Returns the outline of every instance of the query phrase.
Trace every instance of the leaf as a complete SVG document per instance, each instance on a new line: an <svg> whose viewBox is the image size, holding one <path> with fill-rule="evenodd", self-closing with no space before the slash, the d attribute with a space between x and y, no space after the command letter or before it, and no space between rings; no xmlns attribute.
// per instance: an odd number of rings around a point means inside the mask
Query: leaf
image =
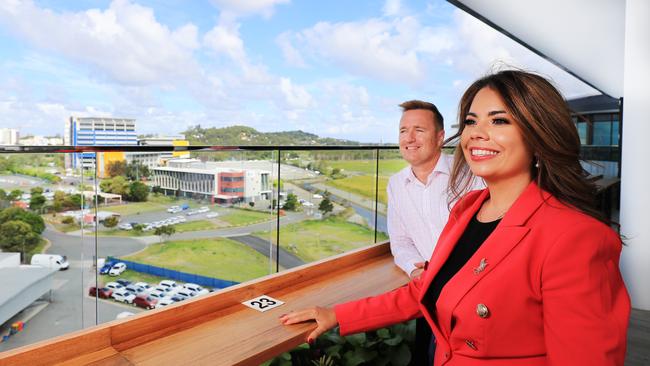
<svg viewBox="0 0 650 366"><path fill-rule="evenodd" d="M367 362L371 361L379 355L376 351L368 350L364 348L358 347L351 351L345 353L343 358L345 366L355 366Z"/></svg>
<svg viewBox="0 0 650 366"><path fill-rule="evenodd" d="M352 345L356 347L361 346L365 343L367 338L365 333L357 333L359 334L355 334L348 336L344 338Z"/></svg>
<svg viewBox="0 0 650 366"><path fill-rule="evenodd" d="M333 343L338 344L342 344L346 343L346 339L338 334L337 332L328 332L324 334L319 338L325 339Z"/></svg>
<svg viewBox="0 0 650 366"><path fill-rule="evenodd" d="M381 338L386 339L391 337L390 331L388 329L384 328L377 330L377 335Z"/></svg>
<svg viewBox="0 0 650 366"><path fill-rule="evenodd" d="M384 340L384 343L390 346L394 346L398 345L403 341L403 337L399 335L396 335L395 337L388 339Z"/></svg>
<svg viewBox="0 0 650 366"><path fill-rule="evenodd" d="M397 366L406 366L410 363L411 359L411 353L407 344L403 342L399 347L391 352L389 356L392 365Z"/></svg>
<svg viewBox="0 0 650 366"><path fill-rule="evenodd" d="M330 356L334 356L338 358L340 358L340 352L343 346L341 345L334 345L329 347L328 346L325 350L325 353Z"/></svg>
<svg viewBox="0 0 650 366"><path fill-rule="evenodd" d="M284 352L286 353L283 353L279 356L281 360L289 360L290 362L291 358L292 358L290 353L288 352Z"/></svg>

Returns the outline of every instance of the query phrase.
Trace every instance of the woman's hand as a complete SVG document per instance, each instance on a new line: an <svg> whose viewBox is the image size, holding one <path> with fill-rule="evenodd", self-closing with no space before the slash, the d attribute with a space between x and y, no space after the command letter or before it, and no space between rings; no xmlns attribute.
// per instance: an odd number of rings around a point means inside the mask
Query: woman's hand
<svg viewBox="0 0 650 366"><path fill-rule="evenodd" d="M334 310L330 308L318 307L314 307L312 308L303 310L282 315L279 319L283 325L289 325L311 320L315 320L317 324L317 328L308 335L307 340L308 344L313 344L314 340L320 335L333 328L338 324Z"/></svg>

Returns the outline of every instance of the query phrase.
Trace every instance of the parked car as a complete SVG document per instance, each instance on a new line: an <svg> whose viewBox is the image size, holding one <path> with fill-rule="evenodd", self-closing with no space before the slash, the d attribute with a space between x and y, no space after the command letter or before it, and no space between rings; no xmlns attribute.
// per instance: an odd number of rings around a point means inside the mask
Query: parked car
<svg viewBox="0 0 650 366"><path fill-rule="evenodd" d="M105 287L97 289L95 286L89 288L89 295L94 297L98 296L99 298L106 299L110 298L112 294L112 290L108 288Z"/></svg>
<svg viewBox="0 0 650 366"><path fill-rule="evenodd" d="M110 289L114 292L118 290L124 289L124 286L116 282L109 282L104 286Z"/></svg>
<svg viewBox="0 0 650 366"><path fill-rule="evenodd" d="M123 288L114 292L113 291L112 297L117 301L123 302L129 304L133 304L134 301L136 297L136 295L130 292Z"/></svg>
<svg viewBox="0 0 650 366"><path fill-rule="evenodd" d="M167 287L170 289L174 289L177 287L177 283L175 281L171 280L162 280L161 282L160 280L159 286Z"/></svg>
<svg viewBox="0 0 650 366"><path fill-rule="evenodd" d="M135 315L134 313L126 311L122 312L121 311L118 315L117 313L116 319L122 319L130 316Z"/></svg>
<svg viewBox="0 0 650 366"><path fill-rule="evenodd" d="M61 270L65 270L69 268L69 264L66 256L55 254L36 254L32 255L30 264L48 268L55 268Z"/></svg>
<svg viewBox="0 0 650 366"><path fill-rule="evenodd" d="M123 279L118 279L114 282L116 282L126 287L131 284L131 281L130 281Z"/></svg>
<svg viewBox="0 0 650 366"><path fill-rule="evenodd" d="M215 212L211 212L206 215L206 218L215 218L219 216L219 214Z"/></svg>
<svg viewBox="0 0 650 366"><path fill-rule="evenodd" d="M182 209L178 206L171 206L171 207L167 209L167 212L173 214L182 211Z"/></svg>
<svg viewBox="0 0 650 366"><path fill-rule="evenodd" d="M318 194L313 194L312 198L313 197L315 199L322 199L323 197L322 195Z"/></svg>
<svg viewBox="0 0 650 366"><path fill-rule="evenodd" d="M153 291L148 295L151 297L159 301L165 298L170 298L165 291Z"/></svg>
<svg viewBox="0 0 650 366"><path fill-rule="evenodd" d="M134 303L137 306L146 309L153 309L157 303L157 300L147 295L140 295L135 298Z"/></svg>
<svg viewBox="0 0 650 366"><path fill-rule="evenodd" d="M124 288L129 292L137 296L138 295L145 293L144 288L132 284L129 285Z"/></svg>
<svg viewBox="0 0 650 366"><path fill-rule="evenodd" d="M156 305L155 308L159 308L164 307L172 304L176 302L170 298L164 297L166 298L162 298Z"/></svg>
<svg viewBox="0 0 650 366"><path fill-rule="evenodd" d="M197 284L191 283L185 283L182 287L196 294L194 296L204 295L209 293L209 290L205 289L201 286Z"/></svg>
<svg viewBox="0 0 650 366"><path fill-rule="evenodd" d="M119 263L114 264L111 269L110 269L108 274L111 276L118 276L122 274L126 269L126 264L122 262L117 262Z"/></svg>
<svg viewBox="0 0 650 366"><path fill-rule="evenodd" d="M124 230L132 230L133 228L133 226L129 223L123 223L118 226L119 229Z"/></svg>
<svg viewBox="0 0 650 366"><path fill-rule="evenodd" d="M108 260L110 261L105 261L99 272L101 275L108 274L111 269L117 262L118 261L112 260Z"/></svg>
<svg viewBox="0 0 650 366"><path fill-rule="evenodd" d="M196 294L196 293L188 289L183 288L176 292L175 296L179 296L184 298L187 299L191 298L197 295Z"/></svg>
<svg viewBox="0 0 650 366"><path fill-rule="evenodd" d="M149 292L153 291L154 288L147 283L143 282L136 282L134 285L139 287L143 289L145 292Z"/></svg>

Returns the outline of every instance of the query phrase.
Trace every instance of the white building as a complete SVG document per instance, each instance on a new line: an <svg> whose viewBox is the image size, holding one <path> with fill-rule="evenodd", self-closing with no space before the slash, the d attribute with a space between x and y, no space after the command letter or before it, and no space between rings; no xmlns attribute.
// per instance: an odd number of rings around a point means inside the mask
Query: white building
<svg viewBox="0 0 650 366"><path fill-rule="evenodd" d="M0 128L0 145L17 145L19 142L19 133L18 129L8 128Z"/></svg>
<svg viewBox="0 0 650 366"><path fill-rule="evenodd" d="M59 146L63 145L63 138L59 137L52 137L40 136L36 135L34 136L27 136L19 139L19 144L27 146Z"/></svg>
<svg viewBox="0 0 650 366"><path fill-rule="evenodd" d="M204 163L196 159L174 159L169 161L166 167L153 168L150 182L151 186L158 186L164 190L166 194L179 194L183 196L209 198L215 203L254 202L261 200L267 200L271 198L272 190L270 183L270 171L257 169L244 169L219 166L219 163L211 162ZM240 165L245 166L245 162L240 162Z"/></svg>

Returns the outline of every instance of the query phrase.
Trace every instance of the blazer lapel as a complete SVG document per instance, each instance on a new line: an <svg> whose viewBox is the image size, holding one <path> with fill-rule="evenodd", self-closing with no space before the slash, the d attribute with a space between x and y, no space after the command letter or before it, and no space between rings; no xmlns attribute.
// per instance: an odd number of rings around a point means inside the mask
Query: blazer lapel
<svg viewBox="0 0 650 366"><path fill-rule="evenodd" d="M535 183L531 183L516 201L493 232L469 260L443 288L436 304L438 325L442 333L449 336L451 332L451 322L453 310L467 293L482 279L490 273L521 241L530 229L524 225L530 217L550 195L540 190ZM473 205L468 219L463 215L464 220L459 234L455 235L453 242L446 243L451 249L445 252L444 260L437 266L436 273L444 263L472 217L486 198L482 196L477 202L478 208ZM431 275L431 280L426 283L427 289L433 278Z"/></svg>

